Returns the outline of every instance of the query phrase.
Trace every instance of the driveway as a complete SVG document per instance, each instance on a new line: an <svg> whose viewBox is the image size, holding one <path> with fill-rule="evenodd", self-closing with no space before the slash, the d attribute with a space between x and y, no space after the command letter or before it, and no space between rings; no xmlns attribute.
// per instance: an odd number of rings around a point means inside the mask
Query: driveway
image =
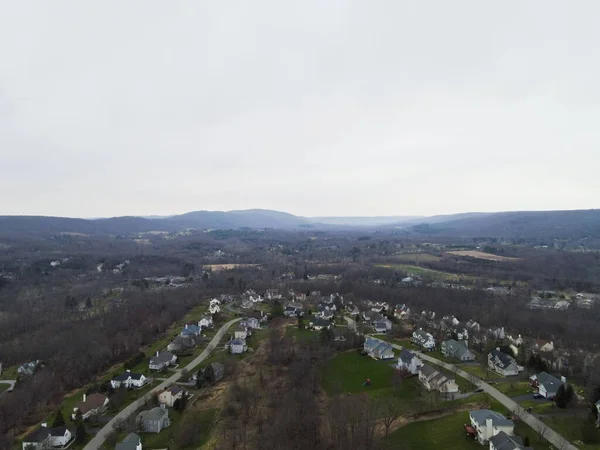
<svg viewBox="0 0 600 450"><path fill-rule="evenodd" d="M84 448L84 450L98 450L102 445L113 430L113 426L117 421L124 420L131 416L151 398L153 394L158 393L179 380L181 376L179 371L154 388L146 394L127 406L121 411L102 428L98 432ZM241 317L230 321L223 325L216 334L207 347L203 352L185 367L189 371L206 359L216 347L219 342L233 324L241 320Z"/></svg>
<svg viewBox="0 0 600 450"><path fill-rule="evenodd" d="M13 391L16 383L16 380L0 380L1 385L2 384L6 384L10 385L6 390L1 393L0 394L0 395L5 392L9 392Z"/></svg>
<svg viewBox="0 0 600 450"><path fill-rule="evenodd" d="M551 402L551 401L545 398L541 398L537 399L533 397L533 393L530 393L526 394L513 397L510 398L515 402L530 401L537 403L547 403Z"/></svg>
<svg viewBox="0 0 600 450"><path fill-rule="evenodd" d="M543 437L555 447L562 450L578 450L577 448L553 430L543 422L533 415L528 413L512 399L478 378L464 371L452 364L445 363L419 351L415 351L421 359L444 368L453 372L459 376L468 380L487 393L516 415L537 433L543 432ZM393 348L401 350L402 346L388 342Z"/></svg>

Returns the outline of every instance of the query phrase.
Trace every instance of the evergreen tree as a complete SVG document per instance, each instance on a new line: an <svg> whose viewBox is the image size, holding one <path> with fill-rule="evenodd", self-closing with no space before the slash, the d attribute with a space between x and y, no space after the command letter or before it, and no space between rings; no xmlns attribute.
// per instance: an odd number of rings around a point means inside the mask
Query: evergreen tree
<svg viewBox="0 0 600 450"><path fill-rule="evenodd" d="M76 434L75 441L76 443L81 445L85 443L86 438L87 434L83 421L80 421L76 429Z"/></svg>
<svg viewBox="0 0 600 450"><path fill-rule="evenodd" d="M557 407L562 408L566 408L567 404L567 398L566 389L564 384L562 384L558 389L556 394L555 401Z"/></svg>
<svg viewBox="0 0 600 450"><path fill-rule="evenodd" d="M58 427L66 425L65 424L65 422L61 409L58 409L58 410L52 423L52 427L54 428Z"/></svg>
<svg viewBox="0 0 600 450"><path fill-rule="evenodd" d="M525 436L523 440L523 444L525 448L530 447L530 441L528 436Z"/></svg>
<svg viewBox="0 0 600 450"><path fill-rule="evenodd" d="M90 309L93 308L93 304L92 301L90 297L87 297L86 302L86 308Z"/></svg>
<svg viewBox="0 0 600 450"><path fill-rule="evenodd" d="M208 365L204 370L204 378L207 382L212 383L216 382L216 377L212 365Z"/></svg>
<svg viewBox="0 0 600 450"><path fill-rule="evenodd" d="M298 329L303 329L304 327L304 325L303 320L301 316L298 316L298 326L297 324Z"/></svg>
<svg viewBox="0 0 600 450"><path fill-rule="evenodd" d="M571 384L567 384L565 389L566 401L567 405L572 403L575 399L575 395L573 387Z"/></svg>

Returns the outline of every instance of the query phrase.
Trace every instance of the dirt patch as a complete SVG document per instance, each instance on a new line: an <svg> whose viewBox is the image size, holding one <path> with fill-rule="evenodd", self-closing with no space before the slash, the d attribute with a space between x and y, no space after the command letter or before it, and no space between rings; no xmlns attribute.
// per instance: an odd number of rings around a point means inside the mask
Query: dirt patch
<svg viewBox="0 0 600 450"><path fill-rule="evenodd" d="M423 414L418 416L412 415L404 415L397 418L392 424L390 428L389 433L393 432L400 428L415 422L425 421L437 419L452 415L461 412L471 410L485 408L489 406L483 403L473 402L475 403L469 403L463 404L456 408L454 408L444 411L434 412ZM377 425L376 431L379 437L385 435L385 427L380 419Z"/></svg>
<svg viewBox="0 0 600 450"><path fill-rule="evenodd" d="M256 264L209 264L211 265L206 265L202 267L205 269L209 269L213 271L217 271L230 270L237 268L252 267L257 267L260 265Z"/></svg>
<svg viewBox="0 0 600 450"><path fill-rule="evenodd" d="M463 250L459 251L451 251L446 253L455 256L470 257L478 259L482 259L486 260L499 262L516 261L521 260L521 258L509 257L501 256L474 250Z"/></svg>

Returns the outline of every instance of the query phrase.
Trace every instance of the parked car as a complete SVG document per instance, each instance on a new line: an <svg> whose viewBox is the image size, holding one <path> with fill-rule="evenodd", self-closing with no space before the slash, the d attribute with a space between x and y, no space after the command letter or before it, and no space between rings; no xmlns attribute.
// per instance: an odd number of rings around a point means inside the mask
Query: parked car
<svg viewBox="0 0 600 450"><path fill-rule="evenodd" d="M474 391L474 393L479 393L484 391L483 388L476 388Z"/></svg>
<svg viewBox="0 0 600 450"><path fill-rule="evenodd" d="M538 393L534 393L533 396L534 399L539 399L544 398L542 394Z"/></svg>

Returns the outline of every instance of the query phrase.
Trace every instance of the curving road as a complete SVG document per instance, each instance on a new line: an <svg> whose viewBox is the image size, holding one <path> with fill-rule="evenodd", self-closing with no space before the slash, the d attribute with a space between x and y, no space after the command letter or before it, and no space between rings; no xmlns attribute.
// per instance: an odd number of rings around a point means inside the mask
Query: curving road
<svg viewBox="0 0 600 450"><path fill-rule="evenodd" d="M570 443L564 438L549 427L543 422L533 415L528 413L520 405L510 398L482 380L464 371L455 365L446 363L430 356L422 352L410 350L418 354L419 358L449 370L473 383L491 396L511 411L524 422L532 428L536 433L540 434L557 449L562 450L578 450L578 448ZM403 350L403 346L388 342L393 348ZM381 340L379 336L375 337Z"/></svg>
<svg viewBox="0 0 600 450"><path fill-rule="evenodd" d="M181 376L181 370L180 370L147 393L123 409L100 430L84 448L84 450L98 450L103 444L113 430L113 425L120 420L124 420L131 416L141 407L156 393L165 389L177 381ZM211 354L230 327L236 322L241 320L241 317L230 321L225 324L220 328L207 347L201 354L188 364L185 368L189 371L194 368Z"/></svg>

